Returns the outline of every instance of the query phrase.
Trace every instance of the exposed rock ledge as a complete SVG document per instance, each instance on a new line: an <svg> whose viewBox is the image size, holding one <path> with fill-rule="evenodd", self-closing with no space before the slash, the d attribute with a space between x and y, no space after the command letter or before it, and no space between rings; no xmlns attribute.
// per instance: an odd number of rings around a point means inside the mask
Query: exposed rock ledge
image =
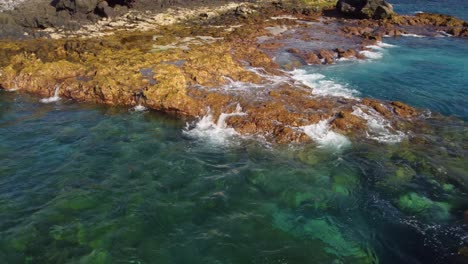
<svg viewBox="0 0 468 264"><path fill-rule="evenodd" d="M223 113L234 113L239 104L246 115L233 115L225 122L241 134L261 136L272 142L303 142L311 139L304 132L304 127L326 119L331 129L343 134L360 137L370 132L364 115L377 116L387 121L389 133L406 133L410 130L424 129L422 112L399 102L387 102L370 99L349 98L315 95L313 89L295 81L285 70L312 63L335 63L337 59L345 57L365 58L361 52L366 46L377 43L383 35L397 36L403 33L412 33L434 35L443 30L458 36L467 36L466 23L447 16L422 14L414 17L393 16L385 21L343 19L322 16L307 9L289 8L279 4L256 5L245 3L230 6L210 15L209 10L198 16L191 12L190 20L176 19L188 16L179 9L155 16L175 19L170 23L140 14L140 18L127 21L128 16L71 32L65 32L55 29L48 32L57 39L37 39L21 41L3 41L0 46L0 85L2 89L25 91L44 97L51 97L59 86L60 97L83 101L107 104L133 106L140 104L155 110L174 113L196 118L211 113L215 120Z"/></svg>

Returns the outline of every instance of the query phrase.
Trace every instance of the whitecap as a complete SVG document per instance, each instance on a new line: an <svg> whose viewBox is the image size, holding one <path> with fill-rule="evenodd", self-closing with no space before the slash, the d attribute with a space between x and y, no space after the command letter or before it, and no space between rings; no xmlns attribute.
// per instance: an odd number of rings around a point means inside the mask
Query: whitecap
<svg viewBox="0 0 468 264"><path fill-rule="evenodd" d="M388 48L393 48L398 46L379 41L374 44L375 45L369 45L365 47L369 50L364 50L360 51L360 54L364 55L366 58L371 59L380 59L382 58L384 54L383 51Z"/></svg>
<svg viewBox="0 0 468 264"><path fill-rule="evenodd" d="M397 45L393 45L393 44L386 43L379 41L375 44L378 46L382 48L391 48L398 47Z"/></svg>
<svg viewBox="0 0 468 264"><path fill-rule="evenodd" d="M425 37L425 36L409 33L404 33L402 34L401 35L401 36L406 37L410 37L421 38Z"/></svg>
<svg viewBox="0 0 468 264"><path fill-rule="evenodd" d="M327 80L325 75L318 73L310 73L303 69L296 69L289 73L291 73L293 79L300 82L308 87L312 88L312 94L320 96L329 96L342 97L351 99L355 99L355 95L357 95L358 91L346 87L346 86L331 80Z"/></svg>
<svg viewBox="0 0 468 264"><path fill-rule="evenodd" d="M60 85L56 85L55 88L54 95L52 97L40 99L40 102L43 103L49 103L56 102L62 99L59 96Z"/></svg>
<svg viewBox="0 0 468 264"><path fill-rule="evenodd" d="M140 104L137 105L130 109L130 111L137 112L143 112L148 110L148 108Z"/></svg>
<svg viewBox="0 0 468 264"><path fill-rule="evenodd" d="M221 113L216 122L210 109L208 109L208 113L196 122L192 124L187 123L186 127L183 131L184 134L191 138L211 143L218 145L223 145L230 142L231 139L236 136L239 136L238 132L233 128L227 126L226 121L229 118L235 116L243 116L248 115L242 111L241 105L237 104L236 110L231 113Z"/></svg>
<svg viewBox="0 0 468 264"><path fill-rule="evenodd" d="M364 51L360 51L360 54L364 55L366 58L371 59L381 59L383 57L383 53L381 52L366 50L362 50Z"/></svg>
<svg viewBox="0 0 468 264"><path fill-rule="evenodd" d="M310 137L314 141L317 143L320 148L326 148L331 149L337 151L341 150L349 146L351 143L348 138L340 134L335 132L330 129L329 120L322 120L320 122L306 126L301 127L306 135Z"/></svg>
<svg viewBox="0 0 468 264"><path fill-rule="evenodd" d="M363 105L359 106L354 106L352 114L365 120L366 120L368 129L367 134L367 138L380 142L385 143L397 143L404 139L406 136L403 132L393 129L389 121L385 119L382 115L373 109ZM364 108L367 111L363 111Z"/></svg>

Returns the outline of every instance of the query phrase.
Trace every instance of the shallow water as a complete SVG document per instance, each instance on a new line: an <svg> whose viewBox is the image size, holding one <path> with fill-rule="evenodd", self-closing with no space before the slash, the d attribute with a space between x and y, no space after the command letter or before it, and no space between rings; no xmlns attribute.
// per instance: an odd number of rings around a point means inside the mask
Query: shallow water
<svg viewBox="0 0 468 264"><path fill-rule="evenodd" d="M463 150L446 142L467 142L456 138L465 127L456 122L447 127L444 149L429 153L424 149L414 149L406 144L386 145L354 142L339 152L313 145L270 147L256 140L242 139L230 134L229 142L190 137L184 130L185 122L152 112L141 112L79 104L64 100L51 104L41 104L37 98L2 91L0 98L0 259L2 263L393 263L425 263L455 260L453 253L466 243L466 230L461 220L468 203L463 180L467 178Z"/></svg>
<svg viewBox="0 0 468 264"><path fill-rule="evenodd" d="M374 141L339 138L343 144L335 149L337 137L320 124L308 128L309 135L319 139L316 144L301 146L272 146L255 139L241 138L232 130L208 118L202 122L186 126L192 120L181 120L154 112L74 103L65 99L43 104L39 98L0 90L0 263L463 263L467 260L458 254L459 249L468 246L468 231L462 216L468 208L468 169L466 159L468 149L467 110L467 41L449 38L412 38L384 39L395 47L383 46L371 50L381 55L365 62L345 61L330 66L302 68L302 78L319 88L319 95L338 94L355 97L372 96L380 99L399 100L432 111L434 118L427 120L435 129L422 136L431 144L413 146L406 138L390 145ZM438 112L454 118L438 118Z"/></svg>
<svg viewBox="0 0 468 264"><path fill-rule="evenodd" d="M374 54L374 59L370 59L363 62L347 61L324 67L306 67L313 80L313 74L320 74L324 76L321 80L326 80L341 88L346 88L348 92L358 91L360 96L371 97L388 100L399 100L414 106L451 116L468 120L468 94L465 90L468 86L468 40L448 37L431 38L427 37L401 37L397 38L384 38L384 43L394 45L370 51Z"/></svg>

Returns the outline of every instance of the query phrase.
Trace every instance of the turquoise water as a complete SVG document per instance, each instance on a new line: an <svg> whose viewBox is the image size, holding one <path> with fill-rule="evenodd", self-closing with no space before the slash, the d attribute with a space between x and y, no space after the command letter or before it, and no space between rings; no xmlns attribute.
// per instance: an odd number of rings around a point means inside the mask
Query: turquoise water
<svg viewBox="0 0 468 264"><path fill-rule="evenodd" d="M326 67L312 67L310 71L320 73L339 84L343 85L347 88L359 91L361 96L368 96L388 100L399 100L414 106L427 109L435 112L468 120L468 94L466 90L468 86L468 43L467 39L447 38L431 38L401 37L399 38L384 38L384 42L395 46L376 51L384 56L380 59L368 60L362 63L345 62Z"/></svg>

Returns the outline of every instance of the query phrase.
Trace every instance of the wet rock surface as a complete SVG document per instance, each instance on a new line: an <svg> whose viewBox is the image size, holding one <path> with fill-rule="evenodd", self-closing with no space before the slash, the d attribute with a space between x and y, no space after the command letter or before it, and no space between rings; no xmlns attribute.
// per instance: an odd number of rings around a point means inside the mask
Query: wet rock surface
<svg viewBox="0 0 468 264"><path fill-rule="evenodd" d="M409 32L436 34L438 30L452 30L461 27L461 32L466 32L466 24L455 19L429 15L410 17L395 16L384 21L346 19L325 17L313 12L299 12L272 4L259 5L247 4L231 5L214 15L209 13L210 8L181 14L176 10L168 14L149 15L130 13L119 19L107 21L105 26L98 23L95 28L83 28L67 33L54 29L43 32L52 35L58 39L36 39L21 41L2 41L0 51L0 85L2 89L26 91L44 97L51 97L59 86L59 96L80 101L129 106L142 105L151 109L195 118L210 114L217 121L224 114L243 112L227 116L225 123L241 134L261 137L271 142L285 143L310 141L310 137L304 132L306 127L326 120L326 127L352 137L363 138L368 132L366 117L383 118L393 133L402 133L427 127L422 112L400 102L388 102L371 99L347 98L314 94L314 88L297 81L287 71L308 64L331 64L342 58L365 59L361 52L366 46L378 43L382 36L392 31L396 35ZM166 20L177 16L193 18L188 20ZM63 8L72 2L63 1ZM107 6L100 1L103 10Z"/></svg>

